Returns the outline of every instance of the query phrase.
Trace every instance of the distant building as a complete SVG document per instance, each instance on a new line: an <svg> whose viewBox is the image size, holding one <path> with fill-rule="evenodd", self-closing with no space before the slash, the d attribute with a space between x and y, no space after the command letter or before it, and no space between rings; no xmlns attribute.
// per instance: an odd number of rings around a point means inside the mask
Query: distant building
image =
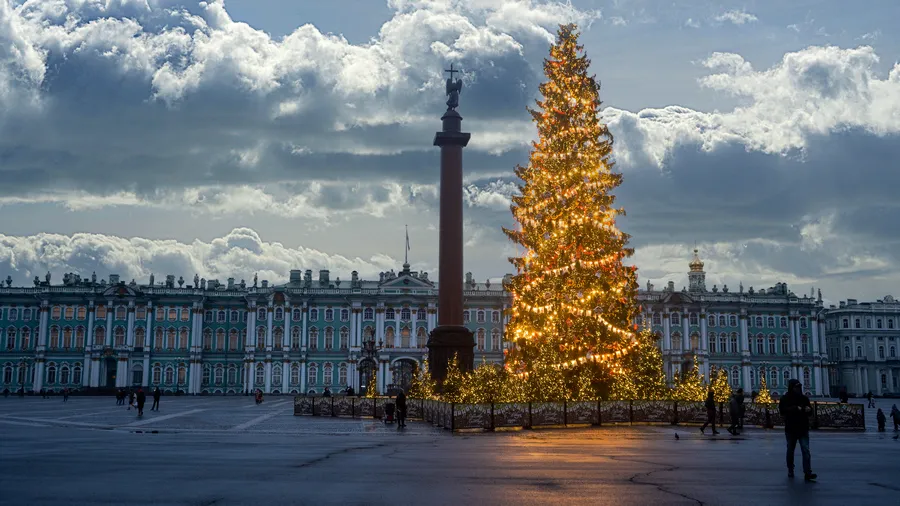
<svg viewBox="0 0 900 506"><path fill-rule="evenodd" d="M836 387L845 387L850 395L861 396L871 391L876 395L900 393L900 356L897 351L900 346L900 303L888 294L883 299L872 302L859 302L855 299L842 300L837 307L829 306L826 317L826 342L829 359L837 365L832 369L831 383Z"/></svg>
<svg viewBox="0 0 900 506"><path fill-rule="evenodd" d="M650 326L658 336L667 376L672 382L677 374L692 367L695 356L702 373L708 377L721 369L727 371L732 387L743 387L746 393L759 390L761 378L765 377L769 390L784 393L789 379L801 380L805 390L817 396L829 394L828 362L824 342L823 307L821 297L799 296L789 291L785 283L763 290L744 290L742 285L735 291L730 291L727 286L707 288L703 263L695 250L688 272L689 286L677 292L672 281L659 291L648 281L645 291L638 293L643 312L635 323Z"/></svg>
<svg viewBox="0 0 900 506"><path fill-rule="evenodd" d="M437 288L425 273L411 271L407 263L400 273L384 272L377 281L362 281L354 270L349 281L331 278L328 270L321 270L314 281L311 271L291 271L288 284L274 286L227 279L227 283L195 277L192 285L169 274L164 282L124 283L115 274L100 282L68 273L61 284L51 284L49 273L43 282L35 277L35 287L12 287L10 278L0 289L0 372L0 391L86 389L144 386L193 394L245 393L259 389L269 393L336 392L351 385L358 393L374 374L380 393L393 386L408 387L414 372L427 355L426 338L437 322ZM500 284L476 283L468 273L464 287L465 323L475 334L476 360L503 361L504 311L510 300Z"/></svg>

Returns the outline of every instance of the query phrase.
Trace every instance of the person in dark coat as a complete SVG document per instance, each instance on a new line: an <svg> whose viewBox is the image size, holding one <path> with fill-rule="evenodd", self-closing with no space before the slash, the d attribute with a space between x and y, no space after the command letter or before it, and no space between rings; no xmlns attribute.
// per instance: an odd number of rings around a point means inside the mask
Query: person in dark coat
<svg viewBox="0 0 900 506"><path fill-rule="evenodd" d="M868 401L868 407L870 408L874 408L876 407L873 394L870 390L866 396L866 397Z"/></svg>
<svg viewBox="0 0 900 506"><path fill-rule="evenodd" d="M406 426L405 422L407 413L407 409L406 396L403 390L401 388L398 394L396 400L398 415L398 428Z"/></svg>
<svg viewBox="0 0 900 506"><path fill-rule="evenodd" d="M743 389L738 389L732 396L730 401L729 410L731 420L731 424L727 429L729 433L736 436L739 434L738 430L739 424L740 426L744 407L743 404Z"/></svg>
<svg viewBox="0 0 900 506"><path fill-rule="evenodd" d="M129 411L134 404L135 396L135 392L129 388L128 393L128 403L129 407L128 409Z"/></svg>
<svg viewBox="0 0 900 506"><path fill-rule="evenodd" d="M713 433L714 435L718 435L719 433L716 429L715 420L716 412L716 408L713 391L710 389L707 396L705 403L705 407L707 412L707 421L702 425L700 429L701 433L705 434L705 430L707 426L712 425Z"/></svg>
<svg viewBox="0 0 900 506"><path fill-rule="evenodd" d="M886 417L882 410L883 409L878 408L876 416L877 426L879 432L884 432L886 423Z"/></svg>
<svg viewBox="0 0 900 506"><path fill-rule="evenodd" d="M136 397L137 408L138 412L138 416L143 416L143 410L146 400L146 396L141 387L140 389L139 387Z"/></svg>
<svg viewBox="0 0 900 506"><path fill-rule="evenodd" d="M159 409L159 403L161 394L160 390L157 386L153 392L153 403L151 407L151 411L155 410L156 411L160 410Z"/></svg>
<svg viewBox="0 0 900 506"><path fill-rule="evenodd" d="M890 416L893 420L894 430L896 433L900 428L900 411L895 403L891 411Z"/></svg>
<svg viewBox="0 0 900 506"><path fill-rule="evenodd" d="M784 419L785 433L787 444L786 462L788 469L788 477L794 477L794 456L797 443L800 442L803 464L804 477L806 481L813 481L817 476L811 469L811 457L809 447L809 418L812 413L812 408L809 398L803 394L802 385L798 380L792 378L789 382L789 390L781 399L779 403L779 411Z"/></svg>

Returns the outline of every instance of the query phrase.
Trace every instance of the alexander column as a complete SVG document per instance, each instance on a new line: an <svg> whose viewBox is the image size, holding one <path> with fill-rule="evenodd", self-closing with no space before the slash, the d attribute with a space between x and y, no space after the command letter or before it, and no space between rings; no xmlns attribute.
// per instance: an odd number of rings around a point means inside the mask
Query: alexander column
<svg viewBox="0 0 900 506"><path fill-rule="evenodd" d="M474 363L474 334L463 325L463 199L462 152L470 138L470 133L461 132L461 117L457 111L462 84L461 80L452 78L457 71L451 65L446 83L447 109L442 117L443 129L435 134L434 145L441 148L440 169L440 203L438 301L438 325L431 333L428 343L430 370L433 378L440 384L446 376L448 363L455 354L458 358L460 370L472 371Z"/></svg>

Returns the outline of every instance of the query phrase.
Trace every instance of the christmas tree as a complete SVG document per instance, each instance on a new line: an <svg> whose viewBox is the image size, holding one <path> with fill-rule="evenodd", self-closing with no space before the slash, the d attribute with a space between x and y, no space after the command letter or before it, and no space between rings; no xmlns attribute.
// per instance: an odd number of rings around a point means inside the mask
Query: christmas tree
<svg viewBox="0 0 900 506"><path fill-rule="evenodd" d="M732 394L732 389L728 379L728 373L723 369L719 369L711 385L716 402L728 402Z"/></svg>
<svg viewBox="0 0 900 506"><path fill-rule="evenodd" d="M518 272L506 286L514 298L508 332L515 345L507 357L509 365L526 377L531 400L558 400L584 397L585 378L593 389L601 383L615 382L613 371L638 342L632 322L638 310L636 303L636 268L622 264L634 251L626 247L629 237L617 229L615 219L625 211L615 207L611 191L621 183L622 175L612 171L612 136L598 117L600 105L598 81L588 73L590 62L577 42L578 34L575 25L562 25L543 67L548 81L539 86L544 99L537 101L537 109L529 109L539 132L527 166L516 167L516 175L523 181L511 208L519 226L516 230L504 229L509 238L525 250L523 256L511 259Z"/></svg>
<svg viewBox="0 0 900 506"><path fill-rule="evenodd" d="M609 397L616 400L665 400L671 395L663 369L663 361L659 346L656 341L658 337L648 330L645 330L638 335L638 345L621 361L619 369L615 370L616 376Z"/></svg>
<svg viewBox="0 0 900 506"><path fill-rule="evenodd" d="M366 389L365 396L367 398L374 398L378 396L377 385L375 374L372 374L369 379Z"/></svg>
<svg viewBox="0 0 900 506"><path fill-rule="evenodd" d="M455 354L448 364L447 373L442 386L441 400L446 402L465 403L472 402L474 398L471 388L470 376L462 372L459 367L457 356Z"/></svg>
<svg viewBox="0 0 900 506"><path fill-rule="evenodd" d="M685 401L704 401L707 396L708 389L705 384L703 375L700 373L697 361L695 356L692 368L680 375L675 385L673 396L676 400Z"/></svg>
<svg viewBox="0 0 900 506"><path fill-rule="evenodd" d="M417 370L412 379L408 394L408 397L418 399L433 399L435 396L435 385L430 373L429 364L426 357L423 363Z"/></svg>
<svg viewBox="0 0 900 506"><path fill-rule="evenodd" d="M760 382L760 389L755 399L755 403L772 403L774 402L768 389L765 377L763 375Z"/></svg>

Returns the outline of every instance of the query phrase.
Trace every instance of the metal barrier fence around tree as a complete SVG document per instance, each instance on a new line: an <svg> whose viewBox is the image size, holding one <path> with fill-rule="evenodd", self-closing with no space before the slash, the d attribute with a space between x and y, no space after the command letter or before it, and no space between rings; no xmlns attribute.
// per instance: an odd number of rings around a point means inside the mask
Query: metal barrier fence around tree
<svg viewBox="0 0 900 506"><path fill-rule="evenodd" d="M464 404L430 400L408 399L408 419L421 419L448 430L492 430L506 428L523 428L612 425L619 424L642 425L670 425L701 424L706 421L706 410L703 402L661 401L647 400L619 401L541 402ZM365 417L380 418L384 416L384 404L395 401L388 397L369 398L340 396L325 397L297 396L294 403L294 415L346 417L361 418ZM860 404L848 404L816 401L812 403L813 410L809 424L814 429L865 430L864 406ZM744 403L744 425L771 428L784 425L777 404ZM718 422L722 424L730 423L729 403L719 403L717 409Z"/></svg>

